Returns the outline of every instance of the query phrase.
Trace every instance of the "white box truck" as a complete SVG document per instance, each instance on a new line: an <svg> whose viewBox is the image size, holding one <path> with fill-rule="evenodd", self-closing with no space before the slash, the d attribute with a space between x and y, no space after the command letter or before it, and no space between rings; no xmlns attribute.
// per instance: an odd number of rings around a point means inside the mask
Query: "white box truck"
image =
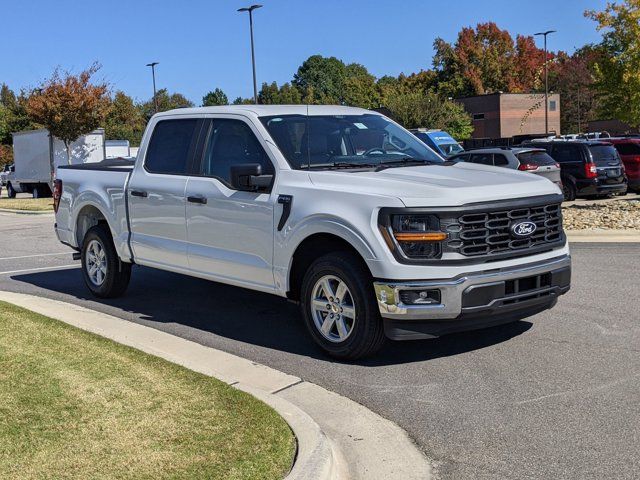
<svg viewBox="0 0 640 480"><path fill-rule="evenodd" d="M106 158L128 158L132 156L131 151L130 144L128 140L106 140L105 143Z"/></svg>
<svg viewBox="0 0 640 480"><path fill-rule="evenodd" d="M35 198L51 195L51 164L56 168L61 165L73 165L99 162L105 160L105 136L104 129L98 129L81 137L71 145L71 162L68 162L66 149L64 143L59 139L52 137L46 129L13 133L14 171L10 172L6 179L7 194L11 198L15 197L17 193L30 193Z"/></svg>

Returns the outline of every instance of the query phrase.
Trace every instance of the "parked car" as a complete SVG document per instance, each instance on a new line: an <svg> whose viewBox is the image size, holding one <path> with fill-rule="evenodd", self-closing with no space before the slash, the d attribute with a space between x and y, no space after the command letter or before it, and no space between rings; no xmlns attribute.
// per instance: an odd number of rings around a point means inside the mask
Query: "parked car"
<svg viewBox="0 0 640 480"><path fill-rule="evenodd" d="M566 200L573 200L577 197L602 196L614 194L624 194L627 190L627 180L621 159L613 145L607 141L552 141L548 142L538 141L530 142L530 146L544 148L554 160L560 164L564 196Z"/></svg>
<svg viewBox="0 0 640 480"><path fill-rule="evenodd" d="M461 161L514 169L540 175L548 179L562 189L562 185L559 164L547 154L546 149L526 147L521 148L515 147L498 147L472 150L453 156L448 160L455 161Z"/></svg>
<svg viewBox="0 0 640 480"><path fill-rule="evenodd" d="M623 162L628 180L628 186L629 190L640 193L640 138L634 137L627 138L613 138L606 141L614 145L620 156Z"/></svg>
<svg viewBox="0 0 640 480"><path fill-rule="evenodd" d="M444 131L421 128L409 130L417 137L433 150L434 150L445 158L452 156L465 150L451 135Z"/></svg>
<svg viewBox="0 0 640 480"><path fill-rule="evenodd" d="M570 287L570 254L562 226L561 195L556 186L538 176L463 162L447 162L399 125L375 112L343 106L308 106L244 105L173 110L152 116L135 162L113 160L95 164L59 167L54 191L55 229L59 240L77 250L86 287L97 297L115 297L125 292L134 263L277 295L300 303L303 320L315 342L333 357L354 359L376 352L386 337L396 340L431 338L448 333L516 321L550 308Z"/></svg>

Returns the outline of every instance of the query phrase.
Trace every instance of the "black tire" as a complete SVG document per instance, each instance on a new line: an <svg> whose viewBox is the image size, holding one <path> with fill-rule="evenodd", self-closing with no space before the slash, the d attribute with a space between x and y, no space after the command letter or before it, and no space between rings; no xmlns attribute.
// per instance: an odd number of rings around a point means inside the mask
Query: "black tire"
<svg viewBox="0 0 640 480"><path fill-rule="evenodd" d="M39 186L34 186L32 192L32 198L35 199L41 198L43 197L42 192Z"/></svg>
<svg viewBox="0 0 640 480"><path fill-rule="evenodd" d="M114 298L123 294L127 288L130 280L131 270L131 264L120 261L114 246L111 234L107 226L103 225L98 225L89 229L84 238L82 246L81 257L82 272L85 283L92 294L100 298ZM92 278L89 273L88 263L92 261L93 253L89 251L93 246L95 241L99 244L104 252L104 265L106 272L102 274L101 281Z"/></svg>
<svg viewBox="0 0 640 480"><path fill-rule="evenodd" d="M563 183L563 190L564 200L567 201L573 201L575 200L577 195L577 191L575 185L571 182L568 181Z"/></svg>
<svg viewBox="0 0 640 480"><path fill-rule="evenodd" d="M366 266L356 255L348 252L336 252L321 257L312 263L303 278L301 292L301 306L303 319L312 337L319 346L332 357L343 360L354 360L373 355L383 346L386 338L372 284L373 280ZM320 281L327 277L332 277L345 283L348 290L347 295L355 312L354 319L347 318L346 312L343 318L345 322L350 322L349 334L344 340L336 339L332 341L325 337L320 328L316 326L315 314L312 308L312 295L316 298L316 290ZM318 315L325 313L318 310Z"/></svg>
<svg viewBox="0 0 640 480"><path fill-rule="evenodd" d="M16 192L10 182L7 185L7 194L9 198L15 198L16 196Z"/></svg>

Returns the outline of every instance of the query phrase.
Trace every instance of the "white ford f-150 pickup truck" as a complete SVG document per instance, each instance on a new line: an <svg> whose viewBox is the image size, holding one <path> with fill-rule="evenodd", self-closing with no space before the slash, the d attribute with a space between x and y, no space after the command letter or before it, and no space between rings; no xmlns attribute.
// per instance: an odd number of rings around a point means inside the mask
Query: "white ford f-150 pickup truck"
<svg viewBox="0 0 640 480"><path fill-rule="evenodd" d="M557 186L542 177L483 165L447 162L401 126L380 114L362 109L337 106L278 106L251 105L183 109L156 114L149 122L136 161L109 160L96 164L58 167L54 196L57 238L78 252L86 285L97 297L114 297L126 291L133 263L279 295L299 302L304 320L312 337L327 353L339 358L352 359L375 353L387 337L396 340L428 338L520 320L550 308L570 289L571 266L568 246L562 226L561 194Z"/></svg>

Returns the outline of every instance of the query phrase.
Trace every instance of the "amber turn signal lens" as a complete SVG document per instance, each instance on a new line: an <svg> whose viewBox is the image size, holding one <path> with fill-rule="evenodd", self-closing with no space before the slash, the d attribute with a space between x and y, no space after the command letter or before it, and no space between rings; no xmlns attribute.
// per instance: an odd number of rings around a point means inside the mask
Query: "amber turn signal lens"
<svg viewBox="0 0 640 480"><path fill-rule="evenodd" d="M400 242L438 242L446 240L448 234L441 232L433 232L411 233L399 233L394 233L396 240Z"/></svg>

